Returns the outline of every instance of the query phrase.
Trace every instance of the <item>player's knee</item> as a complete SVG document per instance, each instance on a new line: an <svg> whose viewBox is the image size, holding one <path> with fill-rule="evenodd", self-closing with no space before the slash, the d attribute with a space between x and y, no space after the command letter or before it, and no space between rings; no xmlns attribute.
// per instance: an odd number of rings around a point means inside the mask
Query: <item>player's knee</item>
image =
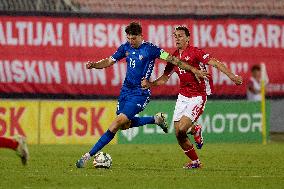
<svg viewBox="0 0 284 189"><path fill-rule="evenodd" d="M186 139L187 135L186 134L187 130L183 127L180 127L176 129L176 137L179 141L180 140Z"/></svg>
<svg viewBox="0 0 284 189"><path fill-rule="evenodd" d="M126 116L118 116L112 123L109 129L114 132L115 132L120 129L126 124L129 122L129 121Z"/></svg>
<svg viewBox="0 0 284 189"><path fill-rule="evenodd" d="M120 128L126 124L127 124L128 120L122 119L124 118L120 118L115 120L115 125L119 128Z"/></svg>
<svg viewBox="0 0 284 189"><path fill-rule="evenodd" d="M131 124L131 121L127 122L127 123L122 125L120 128L121 130L125 130L130 128Z"/></svg>
<svg viewBox="0 0 284 189"><path fill-rule="evenodd" d="M181 133L185 134L186 135L188 128L189 127L185 124L180 124L180 126L178 128L178 132Z"/></svg>

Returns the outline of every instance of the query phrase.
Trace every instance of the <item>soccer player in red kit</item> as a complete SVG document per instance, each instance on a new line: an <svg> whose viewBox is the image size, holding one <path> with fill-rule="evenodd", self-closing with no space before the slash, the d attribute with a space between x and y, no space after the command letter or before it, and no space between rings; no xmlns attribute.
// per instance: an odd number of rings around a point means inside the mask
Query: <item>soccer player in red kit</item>
<svg viewBox="0 0 284 189"><path fill-rule="evenodd" d="M21 136L19 136L14 139L5 137L0 137L0 148L6 148L11 149L17 152L17 155L20 156L23 165L26 165L28 159L28 155L29 155L27 146L25 137Z"/></svg>
<svg viewBox="0 0 284 189"><path fill-rule="evenodd" d="M190 72L188 72L168 63L162 76L152 82L145 79L142 80L141 84L144 89L154 86L158 86L166 83L173 72L177 73L180 79L180 89L173 116L176 137L180 146L191 161L184 166L184 168L192 169L192 168L201 168L201 163L196 152L187 135L188 130L194 137L197 148L201 149L203 142L201 126L194 124L203 112L204 110L208 95L212 94L212 80L211 75L203 79L195 79L194 75ZM242 84L242 77L234 74L222 63L216 59L211 57L210 54L206 53L202 50L189 45L190 32L185 26L180 26L175 29L174 36L177 50L172 54L194 67L204 71L206 70L206 65L211 65L227 75L234 83L238 85Z"/></svg>

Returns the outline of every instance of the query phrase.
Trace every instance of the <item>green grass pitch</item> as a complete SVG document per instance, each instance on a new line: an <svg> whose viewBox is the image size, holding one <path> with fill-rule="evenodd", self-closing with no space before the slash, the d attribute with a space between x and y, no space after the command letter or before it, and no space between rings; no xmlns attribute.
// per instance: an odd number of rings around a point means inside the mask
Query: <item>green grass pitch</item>
<svg viewBox="0 0 284 189"><path fill-rule="evenodd" d="M202 150L197 150L204 167L198 170L185 170L181 168L187 160L183 153L177 144L149 145L112 145L108 146L103 150L112 156L113 160L113 165L111 169L106 169L98 170L92 167L91 161L86 168L82 169L75 168L75 162L84 152L88 151L91 145L30 145L30 152L31 158L26 167L22 166L19 158L15 156L15 152L3 149L0 150L0 188L73 188L82 188L86 189L99 188L103 189L108 188L119 188L123 189L134 188L159 189L188 188L203 188L226 189L231 188L254 189L268 188L266 189L284 188L284 143L273 143L268 145L254 144L205 144Z"/></svg>

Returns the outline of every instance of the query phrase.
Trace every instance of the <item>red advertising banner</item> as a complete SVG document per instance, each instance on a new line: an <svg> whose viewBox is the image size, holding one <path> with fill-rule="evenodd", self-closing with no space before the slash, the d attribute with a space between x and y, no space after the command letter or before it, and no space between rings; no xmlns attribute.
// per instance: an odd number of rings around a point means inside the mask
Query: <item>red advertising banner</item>
<svg viewBox="0 0 284 189"><path fill-rule="evenodd" d="M125 59L109 68L100 70L85 70L85 61L90 60L98 60L111 56L121 44L126 41L124 30L125 26L134 19L79 18L75 17L60 18L56 17L46 17L0 16L0 93L60 94L114 96L118 95L125 76L126 68ZM178 25L187 25L191 31L191 44L203 49L214 57L227 64L234 73L243 76L246 82L250 76L250 68L255 64L265 64L269 81L267 91L269 95L284 95L284 20L264 18L256 19L187 19L136 19L142 23L144 39L157 45L170 52L176 50L172 36L174 27ZM214 80L215 95L246 95L246 85L236 87L225 75L212 68L210 71ZM178 91L178 76L174 74L166 85L153 90L152 95L176 95ZM157 60L152 76L153 80L164 72L165 62Z"/></svg>

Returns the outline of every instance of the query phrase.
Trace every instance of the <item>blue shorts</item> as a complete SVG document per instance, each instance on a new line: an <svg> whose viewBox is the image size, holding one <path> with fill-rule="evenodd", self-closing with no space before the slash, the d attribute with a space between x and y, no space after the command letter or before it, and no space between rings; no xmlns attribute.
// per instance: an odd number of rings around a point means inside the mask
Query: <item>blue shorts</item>
<svg viewBox="0 0 284 189"><path fill-rule="evenodd" d="M148 103L149 103L150 97L150 93L146 91L144 92L140 90L136 90L122 89L119 97L117 106L117 110L116 114L118 115L121 113L125 114L130 121L135 115L144 110Z"/></svg>

